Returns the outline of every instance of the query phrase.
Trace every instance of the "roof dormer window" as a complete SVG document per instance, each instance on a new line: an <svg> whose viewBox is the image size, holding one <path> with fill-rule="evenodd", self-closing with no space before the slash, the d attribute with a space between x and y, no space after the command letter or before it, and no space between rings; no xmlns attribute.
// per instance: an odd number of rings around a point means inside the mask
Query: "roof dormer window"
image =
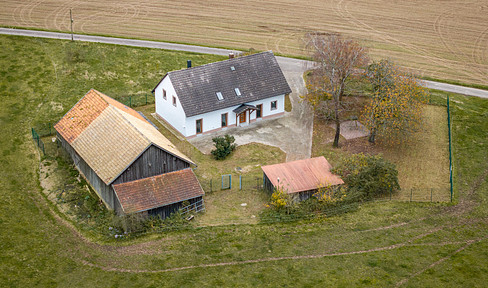
<svg viewBox="0 0 488 288"><path fill-rule="evenodd" d="M216 92L216 95L219 101L223 100L223 96L221 92Z"/></svg>
<svg viewBox="0 0 488 288"><path fill-rule="evenodd" d="M235 67L233 66L230 67L231 71L235 71Z"/></svg>
<svg viewBox="0 0 488 288"><path fill-rule="evenodd" d="M241 96L241 92L240 92L239 88L236 88L234 89L237 96Z"/></svg>

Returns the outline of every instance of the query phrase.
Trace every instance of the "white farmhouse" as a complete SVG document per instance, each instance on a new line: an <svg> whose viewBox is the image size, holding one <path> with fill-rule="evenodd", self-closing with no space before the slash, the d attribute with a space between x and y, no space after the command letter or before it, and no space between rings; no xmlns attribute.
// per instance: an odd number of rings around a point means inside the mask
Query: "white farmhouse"
<svg viewBox="0 0 488 288"><path fill-rule="evenodd" d="M233 126L246 126L253 122L268 118L280 116L284 114L285 95L292 92L272 52L264 52L247 56L239 57L196 67L170 72L166 74L153 90L155 96L156 114L184 136L190 138L200 135L210 133Z"/></svg>

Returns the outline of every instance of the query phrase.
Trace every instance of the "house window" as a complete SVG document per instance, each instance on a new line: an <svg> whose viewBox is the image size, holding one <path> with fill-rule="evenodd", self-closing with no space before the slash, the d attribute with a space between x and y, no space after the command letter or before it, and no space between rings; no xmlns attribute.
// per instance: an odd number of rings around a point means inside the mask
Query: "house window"
<svg viewBox="0 0 488 288"><path fill-rule="evenodd" d="M198 119L197 121L196 119L196 134L201 134L203 130L202 125L203 120L202 119Z"/></svg>
<svg viewBox="0 0 488 288"><path fill-rule="evenodd" d="M166 91L167 90L163 89L163 99L166 100L167 98Z"/></svg>
<svg viewBox="0 0 488 288"><path fill-rule="evenodd" d="M172 99L173 99L172 103L173 101L173 106L177 107L175 106L177 106L176 98L174 95Z"/></svg>
<svg viewBox="0 0 488 288"><path fill-rule="evenodd" d="M272 101L271 104L271 110L276 110L277 108L277 101Z"/></svg>
<svg viewBox="0 0 488 288"><path fill-rule="evenodd" d="M216 92L216 95L219 101L223 100L223 96L221 92Z"/></svg>
<svg viewBox="0 0 488 288"><path fill-rule="evenodd" d="M240 92L239 88L235 88L235 92L237 96L241 96L241 92Z"/></svg>
<svg viewBox="0 0 488 288"><path fill-rule="evenodd" d="M221 127L227 127L228 113L223 113L225 114L221 114Z"/></svg>
<svg viewBox="0 0 488 288"><path fill-rule="evenodd" d="M258 104L260 105L256 105L256 118L262 118L262 104Z"/></svg>

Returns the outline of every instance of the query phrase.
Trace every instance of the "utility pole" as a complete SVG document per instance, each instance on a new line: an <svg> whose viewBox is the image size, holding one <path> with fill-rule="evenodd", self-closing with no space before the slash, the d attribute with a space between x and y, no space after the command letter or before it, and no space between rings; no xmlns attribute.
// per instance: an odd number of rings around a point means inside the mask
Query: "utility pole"
<svg viewBox="0 0 488 288"><path fill-rule="evenodd" d="M70 9L70 16L71 32L71 41L74 41L73 34L73 20L72 13L72 9Z"/></svg>

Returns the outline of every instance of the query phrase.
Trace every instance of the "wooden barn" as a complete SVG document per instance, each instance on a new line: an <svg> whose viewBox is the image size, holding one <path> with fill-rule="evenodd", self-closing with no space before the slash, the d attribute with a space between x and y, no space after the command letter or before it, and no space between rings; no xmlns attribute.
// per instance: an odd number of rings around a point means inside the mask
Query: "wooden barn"
<svg viewBox="0 0 488 288"><path fill-rule="evenodd" d="M55 126L58 140L72 158L76 167L86 179L109 209L113 209L120 214L138 212L133 209L125 210L118 195L114 189L115 185L124 183L128 184L137 180L158 177L162 174L184 170L182 176L191 178L191 181L182 181L190 186L181 185L177 187L184 192L170 190L172 194L166 196L165 201L159 202L150 200L153 205L146 210L153 210L169 204L173 205L170 210L179 205L185 200L192 201L201 199L203 191L198 183L199 190L195 188L198 182L191 169L186 169L195 164L182 153L149 122L142 114L93 89L92 89L73 107L64 116ZM138 189L131 192L131 198L124 198L124 206L133 201L143 201L152 197L147 191ZM165 184L170 185L173 178L167 178ZM178 193L186 195L186 199L182 199ZM157 210L148 212L157 214ZM164 217L168 213L159 213Z"/></svg>
<svg viewBox="0 0 488 288"><path fill-rule="evenodd" d="M333 168L323 156L319 157L271 165L263 166L262 165L264 188L271 193L278 187L281 187L287 193L295 196L300 200L306 200L316 193L318 188L328 185L337 185L345 183L340 177L331 173L329 169Z"/></svg>

